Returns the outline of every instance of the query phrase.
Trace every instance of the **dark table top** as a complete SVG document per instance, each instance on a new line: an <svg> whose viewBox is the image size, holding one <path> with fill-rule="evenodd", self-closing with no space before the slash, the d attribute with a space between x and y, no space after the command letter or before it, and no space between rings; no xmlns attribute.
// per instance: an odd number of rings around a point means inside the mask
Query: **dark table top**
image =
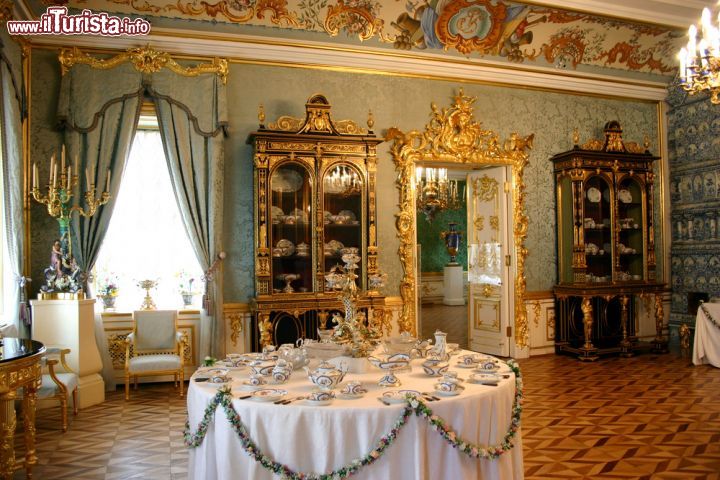
<svg viewBox="0 0 720 480"><path fill-rule="evenodd" d="M5 337L0 340L0 364L34 355L45 351L45 346L40 342L28 339L23 339L11 337Z"/></svg>

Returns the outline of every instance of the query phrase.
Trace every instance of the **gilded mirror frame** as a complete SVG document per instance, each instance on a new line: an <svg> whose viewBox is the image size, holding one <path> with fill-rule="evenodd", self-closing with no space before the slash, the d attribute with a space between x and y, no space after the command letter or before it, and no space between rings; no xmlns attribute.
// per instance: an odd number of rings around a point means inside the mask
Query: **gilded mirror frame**
<svg viewBox="0 0 720 480"><path fill-rule="evenodd" d="M514 132L501 143L497 132L482 129L481 124L474 119L473 105L477 98L466 96L461 88L450 107L440 109L435 103L431 103L431 119L423 131L413 130L405 133L394 127L388 130L386 140L393 141L390 149L398 175L397 184L399 191L399 211L396 215L396 231L401 244L398 251L403 271L399 289L403 304L398 323L401 332L416 333L417 281L415 243L416 232L415 189L413 178L415 164L456 167L510 166L512 171L512 184L514 257L517 263L516 268L514 299L514 337L516 346L521 349L528 346L529 330L524 300L526 288L525 263L528 251L525 246L529 221L524 208L525 199L524 170L527 164L534 134L523 137Z"/></svg>

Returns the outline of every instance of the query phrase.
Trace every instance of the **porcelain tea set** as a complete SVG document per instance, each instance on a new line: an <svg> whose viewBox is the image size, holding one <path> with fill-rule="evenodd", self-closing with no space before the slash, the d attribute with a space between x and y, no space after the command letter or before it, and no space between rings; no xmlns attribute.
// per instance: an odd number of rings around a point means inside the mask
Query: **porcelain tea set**
<svg viewBox="0 0 720 480"><path fill-rule="evenodd" d="M230 354L220 365L228 368L217 368L206 372L200 380L216 386L226 385L232 380L227 371L248 366L249 376L241 384L253 393L257 392L276 389L273 385L280 385L288 382L294 372L302 370L314 387L314 391L292 400L281 400L286 404L296 400L304 400L311 405L328 405L337 398L355 399L364 396L368 391L360 381L343 382L349 370L348 361L357 359L334 359L320 358L319 364L312 369L309 365L310 357L314 351L311 346L330 346L335 344L300 339L294 344L284 344L277 348L270 346L264 348L262 353L242 354ZM381 387L399 387L401 383L397 373L411 370L412 359L420 359L423 374L434 378L433 390L439 396L453 396L461 394L465 388L462 380L455 371L450 371L451 355L458 346L447 342L446 333L437 330L434 340L419 340L406 333L383 341L374 355L366 358L369 363L384 372L377 384ZM482 384L497 384L502 377L497 374L499 367L496 359L486 355L465 352L452 362L453 367L473 369L466 382ZM262 400L267 401L269 397L258 395Z"/></svg>

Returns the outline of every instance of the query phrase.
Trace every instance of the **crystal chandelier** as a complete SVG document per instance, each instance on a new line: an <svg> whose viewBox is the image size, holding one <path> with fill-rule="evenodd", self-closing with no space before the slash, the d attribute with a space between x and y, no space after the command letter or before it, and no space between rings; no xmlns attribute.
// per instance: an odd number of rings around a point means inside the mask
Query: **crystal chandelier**
<svg viewBox="0 0 720 480"><path fill-rule="evenodd" d="M357 172L349 167L338 165L325 179L325 190L331 193L346 195L358 194L361 190L361 180Z"/></svg>
<svg viewBox="0 0 720 480"><path fill-rule="evenodd" d="M416 167L416 188L417 194L416 203L417 209L424 214L428 222L432 222L435 214L443 210L455 210L460 209L463 203L458 196L457 185L457 181L452 181L448 180L446 168L430 168Z"/></svg>
<svg viewBox="0 0 720 480"><path fill-rule="evenodd" d="M711 94L711 103L720 105L720 30L711 24L711 11L704 7L701 18L701 31L702 37L698 42L698 30L695 25L691 25L688 32L689 40L687 46L682 48L679 54L680 62L679 74L682 87L692 95L708 90ZM717 20L720 24L720 15Z"/></svg>

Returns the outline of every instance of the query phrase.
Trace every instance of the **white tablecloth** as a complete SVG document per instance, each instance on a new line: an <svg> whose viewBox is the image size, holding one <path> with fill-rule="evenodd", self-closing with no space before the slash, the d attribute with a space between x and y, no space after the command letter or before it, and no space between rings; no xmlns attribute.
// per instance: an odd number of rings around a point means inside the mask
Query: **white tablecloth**
<svg viewBox="0 0 720 480"><path fill-rule="evenodd" d="M693 354L693 364L698 365L709 363L716 367L720 368L720 328L713 324L703 311L704 307L716 321L720 322L720 304L716 303L705 303L702 308L698 309L696 320L695 331Z"/></svg>
<svg viewBox="0 0 720 480"><path fill-rule="evenodd" d="M382 405L377 399L385 389L376 385L383 373L375 370L366 374L348 374L343 381L360 380L369 391L363 398L351 400L337 398L329 406L310 406L301 401L284 405L234 398L233 405L253 440L266 455L298 472L311 473L328 473L370 453L380 438L388 433L401 414L405 404ZM378 461L363 468L351 478L387 480L430 479L434 480L475 478L504 480L523 479L523 459L520 430L514 438L514 449L495 460L474 459L455 449L437 432L431 429L427 420L412 414L395 441ZM466 390L456 397L448 397L426 404L463 439L483 447L500 444L510 425L515 389L514 374L502 363L501 373L510 374L497 387L465 383ZM222 408L218 408L204 440L199 447L190 449L189 478L199 480L249 479L258 480L279 478L264 468L245 453ZM195 431L206 407L216 393L215 387L191 381L188 393L188 411L191 430ZM413 360L412 372L398 374L403 388L429 392L436 380L423 374L418 360ZM288 383L279 387L288 391L288 399L313 391L313 386L302 371L295 371ZM232 389L233 397L250 394L241 384L248 376L248 368L232 372L235 378ZM466 378L469 374L468 370L453 368Z"/></svg>

